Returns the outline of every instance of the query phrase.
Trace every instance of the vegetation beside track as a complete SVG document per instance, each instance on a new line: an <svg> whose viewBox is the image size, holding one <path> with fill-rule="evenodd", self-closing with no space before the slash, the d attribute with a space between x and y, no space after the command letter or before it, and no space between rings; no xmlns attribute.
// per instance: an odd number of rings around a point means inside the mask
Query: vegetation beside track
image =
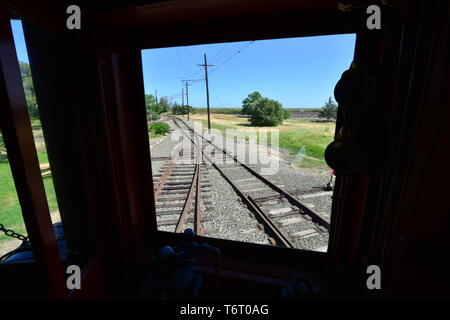
<svg viewBox="0 0 450 320"><path fill-rule="evenodd" d="M335 128L335 122L317 122L305 120L293 119L288 119L283 122L283 124L274 129L279 130L279 144L280 148L287 149L292 157L299 167L306 168L328 168L324 158L324 152L327 145L333 140ZM255 129L259 132L274 130L273 127L257 127L251 126L245 117L233 115L215 114L211 119L211 128L219 130L223 132L228 129L235 129L242 132L243 137L247 137L247 133ZM207 126L207 114L195 114L190 117L191 120L200 121L205 129ZM302 152L305 152L306 157L302 157ZM259 133L257 137L259 142Z"/></svg>
<svg viewBox="0 0 450 320"><path fill-rule="evenodd" d="M16 232L22 234L26 234L26 231L22 215L22 213L9 163L5 162L6 163L0 163L0 223L4 225L7 229L12 229ZM55 191L51 175L46 175L43 179L46 194L50 212L52 212L58 209ZM39 164L48 163L47 152L38 152ZM2 233L0 235L0 242L11 239Z"/></svg>

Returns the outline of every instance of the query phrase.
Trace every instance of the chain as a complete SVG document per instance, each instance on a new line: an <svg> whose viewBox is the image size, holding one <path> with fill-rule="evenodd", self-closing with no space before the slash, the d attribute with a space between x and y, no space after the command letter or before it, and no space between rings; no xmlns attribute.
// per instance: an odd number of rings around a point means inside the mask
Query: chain
<svg viewBox="0 0 450 320"><path fill-rule="evenodd" d="M6 234L5 235L16 238L23 241L28 242L28 237L17 233L12 230L5 228L3 224L0 224L0 231L2 231Z"/></svg>

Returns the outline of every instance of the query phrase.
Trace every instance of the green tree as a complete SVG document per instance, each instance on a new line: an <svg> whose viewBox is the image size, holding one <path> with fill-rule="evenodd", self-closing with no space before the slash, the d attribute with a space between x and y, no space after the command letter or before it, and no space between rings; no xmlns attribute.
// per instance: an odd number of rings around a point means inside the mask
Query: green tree
<svg viewBox="0 0 450 320"><path fill-rule="evenodd" d="M145 94L145 101L147 110L149 111L154 109L156 105L156 100L154 96L150 94Z"/></svg>
<svg viewBox="0 0 450 320"><path fill-rule="evenodd" d="M161 97L159 102L160 110L162 110L162 112L168 112L169 110L169 104L168 97L164 96L162 97Z"/></svg>
<svg viewBox="0 0 450 320"><path fill-rule="evenodd" d="M155 97L153 95L149 94L145 94L145 101L146 105L147 113L152 114L157 114L161 113L159 109L159 107Z"/></svg>
<svg viewBox="0 0 450 320"><path fill-rule="evenodd" d="M183 110L184 114L193 113L193 109L192 106L185 105L184 107L183 105Z"/></svg>
<svg viewBox="0 0 450 320"><path fill-rule="evenodd" d="M291 115L290 111L285 109L283 109L283 118L284 120L289 119L290 119Z"/></svg>
<svg viewBox="0 0 450 320"><path fill-rule="evenodd" d="M148 113L151 114L158 114L158 115L164 112L167 112L169 108L167 97L162 97L159 102L157 102L155 96L154 96L150 94L146 94L145 97L146 108Z"/></svg>
<svg viewBox="0 0 450 320"><path fill-rule="evenodd" d="M243 101L243 104L241 113L247 115L252 115L258 102L263 98L261 94L260 93L255 91L247 96Z"/></svg>
<svg viewBox="0 0 450 320"><path fill-rule="evenodd" d="M27 106L30 118L39 119L39 113L38 106L36 98L34 86L31 74L30 65L24 62L19 61L19 65L21 73L22 80Z"/></svg>
<svg viewBox="0 0 450 320"><path fill-rule="evenodd" d="M336 103L332 100L331 95L328 100L319 112L319 117L321 118L325 118L328 122L330 119L334 119L334 121L337 117L337 109L338 107Z"/></svg>
<svg viewBox="0 0 450 320"><path fill-rule="evenodd" d="M180 115L184 115L189 113L193 113L193 107L186 105L180 105L176 103L175 103L172 108L172 110L173 114Z"/></svg>
<svg viewBox="0 0 450 320"><path fill-rule="evenodd" d="M184 107L175 102L172 107L172 110L173 114L177 115L181 115L184 114Z"/></svg>
<svg viewBox="0 0 450 320"><path fill-rule="evenodd" d="M252 125L259 126L276 126L283 123L284 118L284 114L281 103L277 101L266 98L261 98L255 103L253 113L251 114L250 121Z"/></svg>

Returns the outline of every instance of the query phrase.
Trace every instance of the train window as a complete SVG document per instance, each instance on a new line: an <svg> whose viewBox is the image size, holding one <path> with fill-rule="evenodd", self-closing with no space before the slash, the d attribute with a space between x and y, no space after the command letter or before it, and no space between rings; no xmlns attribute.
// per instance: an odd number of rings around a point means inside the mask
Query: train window
<svg viewBox="0 0 450 320"><path fill-rule="evenodd" d="M356 36L351 34L222 43L141 50L155 198L155 205L158 231L180 232L189 227L200 234L210 237L325 252L328 246L334 175L324 160L324 150L334 137L337 105L333 98L333 90L343 71L349 67L353 58Z"/></svg>
<svg viewBox="0 0 450 320"><path fill-rule="evenodd" d="M5 230L0 231L0 257L20 246L22 242L21 236L26 236L26 231L20 207L18 198L13 179L4 142L2 133L0 131L0 223L4 229L8 229L13 231L16 233L16 237L10 237L6 235Z"/></svg>
<svg viewBox="0 0 450 320"><path fill-rule="evenodd" d="M28 113L32 128L34 141L49 209L55 233L59 240L63 239L63 233L60 215L52 177L52 173L47 154L47 150L42 130L38 106L36 99L33 81L31 74L21 21L14 18L11 23L15 45L21 73L23 86L27 105ZM27 233L23 218L21 209L11 171L6 148L2 135L0 135L0 223L4 229L0 234L0 255L3 260L17 260L13 253L21 251L20 260L32 260L31 248L28 241L22 242L23 238L27 236ZM57 245L61 250L64 246Z"/></svg>

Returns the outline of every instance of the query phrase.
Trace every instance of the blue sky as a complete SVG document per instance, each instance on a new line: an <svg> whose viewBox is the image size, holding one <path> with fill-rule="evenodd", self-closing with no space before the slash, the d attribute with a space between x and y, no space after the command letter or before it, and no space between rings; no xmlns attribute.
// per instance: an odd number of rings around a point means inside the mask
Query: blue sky
<svg viewBox="0 0 450 320"><path fill-rule="evenodd" d="M338 35L240 42L142 50L143 73L146 93L154 94L156 88L159 97L168 96L175 102L181 103L182 79L204 79L204 70L196 64L203 64L203 53L207 54L208 64L214 64L209 70L210 107L241 107L243 99L251 92L259 91L263 96L280 101L287 108L299 107L304 108L322 107L329 96L333 96L334 87L341 75L349 66L353 57L355 42L355 34ZM206 107L205 81L192 82L189 88L189 103L194 107Z"/></svg>
<svg viewBox="0 0 450 320"><path fill-rule="evenodd" d="M11 23L16 50L18 56L18 60L21 61L29 63L23 32L22 25L20 20L11 20Z"/></svg>
<svg viewBox="0 0 450 320"><path fill-rule="evenodd" d="M263 96L280 101L287 108L321 108L329 96L333 96L334 87L341 75L349 66L353 57L355 38L354 34L339 35L239 42L142 50L142 57L145 92L153 95L157 89L158 97L168 96L171 101L181 103L182 79L204 79L204 69L196 64L203 64L203 53L207 54L208 64L214 64L209 70L210 107L241 107L243 99L251 92L259 91ZM206 107L205 81L195 81L189 87L189 103L194 107ZM11 21L19 61L28 62L28 58L21 23L18 19Z"/></svg>

